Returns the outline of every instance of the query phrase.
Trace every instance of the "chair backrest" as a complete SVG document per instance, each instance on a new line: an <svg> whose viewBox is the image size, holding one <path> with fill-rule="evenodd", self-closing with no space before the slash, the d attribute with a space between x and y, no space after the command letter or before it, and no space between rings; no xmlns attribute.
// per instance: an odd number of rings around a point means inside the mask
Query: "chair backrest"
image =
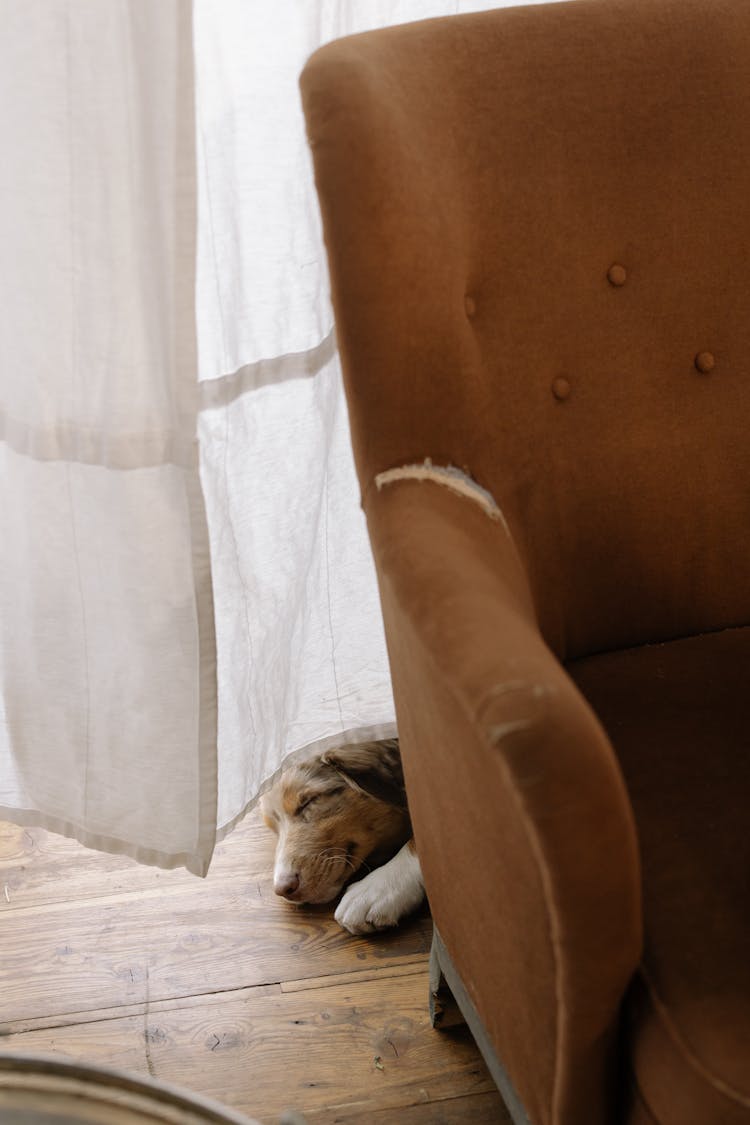
<svg viewBox="0 0 750 1125"><path fill-rule="evenodd" d="M302 90L322 209L357 465L364 497L378 472L426 460L465 469L496 498L525 557L543 631L560 655L568 656L736 625L750 621L750 7L746 0L577 0L427 21L340 40L315 54L303 74Z"/></svg>

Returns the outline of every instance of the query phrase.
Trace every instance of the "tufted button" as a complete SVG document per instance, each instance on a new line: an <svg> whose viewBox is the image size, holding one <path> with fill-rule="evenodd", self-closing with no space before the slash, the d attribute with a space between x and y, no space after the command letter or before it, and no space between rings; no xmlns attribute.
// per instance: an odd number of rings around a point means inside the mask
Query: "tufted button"
<svg viewBox="0 0 750 1125"><path fill-rule="evenodd" d="M552 393L558 401L564 401L570 396L571 390L571 386L569 380L562 376L558 376L553 381L551 387Z"/></svg>
<svg viewBox="0 0 750 1125"><path fill-rule="evenodd" d="M627 272L624 266L618 263L614 263L610 267L607 273L608 280L613 287L621 287L626 284L627 276Z"/></svg>
<svg viewBox="0 0 750 1125"><path fill-rule="evenodd" d="M713 354L707 351L696 354L694 362L696 369L703 374L708 374L715 368L715 358Z"/></svg>
<svg viewBox="0 0 750 1125"><path fill-rule="evenodd" d="M476 314L476 308L477 308L475 299L471 295L466 295L464 299L464 303L466 315L471 318Z"/></svg>

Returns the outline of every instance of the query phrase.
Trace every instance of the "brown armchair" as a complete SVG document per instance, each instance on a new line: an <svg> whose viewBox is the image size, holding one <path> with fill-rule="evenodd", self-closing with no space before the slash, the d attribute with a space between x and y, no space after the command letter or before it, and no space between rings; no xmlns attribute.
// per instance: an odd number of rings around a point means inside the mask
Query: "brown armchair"
<svg viewBox="0 0 750 1125"><path fill-rule="evenodd" d="M422 22L340 40L312 56L301 81L324 224L355 456L380 584L410 806L436 929L435 959L458 998L516 1121L542 1125L738 1125L750 1122L750 727L745 707L750 673L750 4L745 0L579 0Z"/></svg>

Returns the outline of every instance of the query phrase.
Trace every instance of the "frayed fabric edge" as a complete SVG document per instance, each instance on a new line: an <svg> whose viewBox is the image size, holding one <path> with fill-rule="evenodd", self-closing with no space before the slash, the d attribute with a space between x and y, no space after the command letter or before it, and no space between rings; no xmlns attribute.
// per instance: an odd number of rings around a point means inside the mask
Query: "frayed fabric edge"
<svg viewBox="0 0 750 1125"><path fill-rule="evenodd" d="M375 476L375 484L379 492L384 487L398 481L404 480L431 481L448 488L454 492L478 504L489 518L500 522L509 531L505 518L490 492L478 484L469 474L454 466L435 466L428 457L423 463L407 465L383 471Z"/></svg>

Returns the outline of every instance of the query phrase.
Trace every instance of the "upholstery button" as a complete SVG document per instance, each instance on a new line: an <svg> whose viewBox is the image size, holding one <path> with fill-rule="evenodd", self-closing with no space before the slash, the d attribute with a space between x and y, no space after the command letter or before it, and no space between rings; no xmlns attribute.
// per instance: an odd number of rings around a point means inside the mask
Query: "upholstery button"
<svg viewBox="0 0 750 1125"><path fill-rule="evenodd" d="M564 401L570 396L571 390L571 385L567 378L558 375L553 381L551 387L552 393L558 401Z"/></svg>
<svg viewBox="0 0 750 1125"><path fill-rule="evenodd" d="M621 287L626 283L627 277L627 272L624 266L618 263L610 265L607 275L608 280L613 287Z"/></svg>
<svg viewBox="0 0 750 1125"><path fill-rule="evenodd" d="M712 353L705 351L698 353L695 357L695 366L700 373L707 374L711 372L715 366L715 358Z"/></svg>
<svg viewBox="0 0 750 1125"><path fill-rule="evenodd" d="M464 301L464 303L466 314L470 318L474 316L476 312L476 301L472 296L466 295Z"/></svg>

